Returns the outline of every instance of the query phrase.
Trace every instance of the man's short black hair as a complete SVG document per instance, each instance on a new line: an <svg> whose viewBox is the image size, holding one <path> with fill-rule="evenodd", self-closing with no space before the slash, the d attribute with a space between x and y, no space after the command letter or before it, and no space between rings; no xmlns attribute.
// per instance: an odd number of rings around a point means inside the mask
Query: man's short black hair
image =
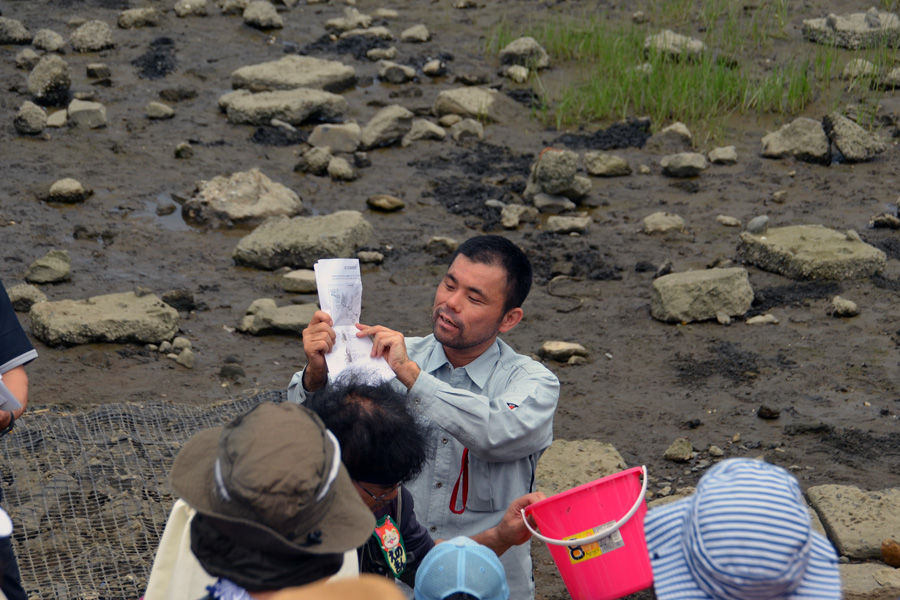
<svg viewBox="0 0 900 600"><path fill-rule="evenodd" d="M357 481L383 485L391 485L410 481L420 473L429 455L428 427L416 418L405 395L395 390L389 383L371 384L357 377L341 377L308 397L304 404L319 416L340 443L342 460L351 478Z"/></svg>
<svg viewBox="0 0 900 600"><path fill-rule="evenodd" d="M504 237L496 235L485 235L471 238L462 243L453 254L450 260L451 265L458 255L462 255L473 262L483 264L500 266L506 271L507 277L506 301L504 305L504 314L514 308L521 307L529 292L532 284L532 266L526 255L516 244Z"/></svg>

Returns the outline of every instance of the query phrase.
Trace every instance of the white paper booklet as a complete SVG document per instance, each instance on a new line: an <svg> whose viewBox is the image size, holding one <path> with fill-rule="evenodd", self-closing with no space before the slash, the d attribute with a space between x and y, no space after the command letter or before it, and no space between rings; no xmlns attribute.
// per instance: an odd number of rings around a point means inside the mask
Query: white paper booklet
<svg viewBox="0 0 900 600"><path fill-rule="evenodd" d="M371 358L373 343L368 336L360 338L356 336L358 330L355 325L360 322L362 286L358 259L321 259L314 265L320 308L332 317L336 340L331 352L325 355L330 375L335 376L344 371L352 369L354 373L373 382L386 381L396 377L384 357Z"/></svg>
<svg viewBox="0 0 900 600"><path fill-rule="evenodd" d="M21 404L2 381L2 374L0 374L0 410L12 411L21 407Z"/></svg>

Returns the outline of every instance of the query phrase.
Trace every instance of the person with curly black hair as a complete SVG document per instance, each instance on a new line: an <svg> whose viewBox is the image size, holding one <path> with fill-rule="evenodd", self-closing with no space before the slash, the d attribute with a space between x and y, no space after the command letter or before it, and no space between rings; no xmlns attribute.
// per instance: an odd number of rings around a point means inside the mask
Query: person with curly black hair
<svg viewBox="0 0 900 600"><path fill-rule="evenodd" d="M416 518L413 498L403 485L418 476L430 455L430 425L416 414L404 396L387 383L373 384L352 376L339 378L318 392L310 395L304 405L319 416L340 443L342 461L360 497L375 515L376 525L373 535L357 552L362 573L375 573L398 579L413 588L418 566L439 540L433 540L428 531ZM511 547L525 543L531 536L522 522L520 509L545 497L543 493L531 493L514 500L498 524L472 537L476 542L491 549L499 556Z"/></svg>

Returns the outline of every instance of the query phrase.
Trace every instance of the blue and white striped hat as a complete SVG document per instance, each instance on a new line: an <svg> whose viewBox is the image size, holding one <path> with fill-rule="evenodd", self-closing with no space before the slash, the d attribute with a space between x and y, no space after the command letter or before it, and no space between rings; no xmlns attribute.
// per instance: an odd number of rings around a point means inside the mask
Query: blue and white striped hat
<svg viewBox="0 0 900 600"><path fill-rule="evenodd" d="M650 510L645 517L645 534L654 576L654 588L658 600L840 600L842 596L837 554L829 541L811 528L810 516L797 479L783 468L761 461L746 459L730 459L715 465L700 480L696 493L690 497Z"/></svg>

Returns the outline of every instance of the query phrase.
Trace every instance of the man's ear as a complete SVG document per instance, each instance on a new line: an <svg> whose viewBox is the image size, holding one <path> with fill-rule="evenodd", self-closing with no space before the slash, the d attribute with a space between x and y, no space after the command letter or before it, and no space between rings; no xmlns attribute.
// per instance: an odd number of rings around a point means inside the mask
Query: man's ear
<svg viewBox="0 0 900 600"><path fill-rule="evenodd" d="M510 330L520 322L524 315L523 311L519 306L507 312L502 319L498 328L500 333L504 333Z"/></svg>

